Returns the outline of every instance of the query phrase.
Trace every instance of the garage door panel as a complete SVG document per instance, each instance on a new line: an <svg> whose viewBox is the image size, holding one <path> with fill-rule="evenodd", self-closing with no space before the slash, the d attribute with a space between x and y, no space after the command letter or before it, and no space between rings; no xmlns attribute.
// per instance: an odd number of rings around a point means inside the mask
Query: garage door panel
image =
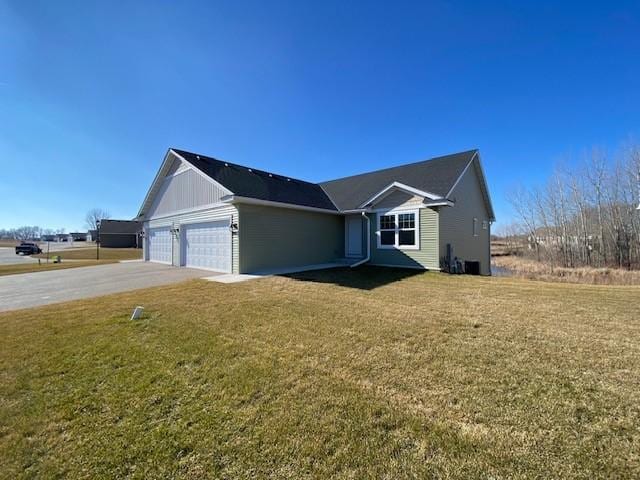
<svg viewBox="0 0 640 480"><path fill-rule="evenodd" d="M170 264L172 260L172 240L169 228L154 228L148 230L148 238L147 243L149 252L148 255L149 261Z"/></svg>
<svg viewBox="0 0 640 480"><path fill-rule="evenodd" d="M183 231L185 262L186 267L207 269L224 272L231 272L231 234L228 220L195 224L183 226Z"/></svg>

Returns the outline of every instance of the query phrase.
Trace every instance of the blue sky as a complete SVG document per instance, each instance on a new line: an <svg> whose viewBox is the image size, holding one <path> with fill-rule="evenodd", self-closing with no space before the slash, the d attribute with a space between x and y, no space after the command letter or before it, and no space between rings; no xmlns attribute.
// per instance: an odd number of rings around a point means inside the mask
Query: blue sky
<svg viewBox="0 0 640 480"><path fill-rule="evenodd" d="M480 148L499 223L512 217L504 195L516 183L537 183L551 172L555 163L596 146L613 149L631 137L640 137L640 9L638 2L489 2L337 2L89 1L0 1L0 228L30 224L75 230L83 228L85 211L93 207L105 208L116 218L134 217L167 148L173 146L312 181L319 181L473 148Z"/></svg>

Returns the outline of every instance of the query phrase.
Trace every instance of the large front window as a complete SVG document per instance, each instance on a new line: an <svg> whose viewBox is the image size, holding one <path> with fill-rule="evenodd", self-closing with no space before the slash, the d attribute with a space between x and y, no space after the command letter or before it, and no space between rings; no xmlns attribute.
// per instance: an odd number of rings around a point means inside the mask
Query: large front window
<svg viewBox="0 0 640 480"><path fill-rule="evenodd" d="M388 248L413 249L418 248L418 236L417 232L418 216L418 211L410 211L412 212L390 213L386 213L378 215L378 246L381 248Z"/></svg>

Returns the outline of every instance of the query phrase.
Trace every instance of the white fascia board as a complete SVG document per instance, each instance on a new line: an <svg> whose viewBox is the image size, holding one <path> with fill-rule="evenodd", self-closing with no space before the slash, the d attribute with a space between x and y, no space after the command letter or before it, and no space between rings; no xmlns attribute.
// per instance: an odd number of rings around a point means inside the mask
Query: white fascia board
<svg viewBox="0 0 640 480"><path fill-rule="evenodd" d="M342 215L342 212L314 207L304 206L281 202L270 201L234 195L228 195L221 198L221 202L229 204L234 204L239 203L274 207L281 208L286 208L290 209L308 211L338 215Z"/></svg>
<svg viewBox="0 0 640 480"><path fill-rule="evenodd" d="M152 182L142 203L137 216L139 218L143 218L148 207L150 207L151 201L152 192L156 193L158 192L153 192L154 188L159 187L159 186L166 175L166 171L168 168L169 159L171 155L175 155L175 152L173 150L169 149L165 155L163 161Z"/></svg>
<svg viewBox="0 0 640 480"><path fill-rule="evenodd" d="M418 189L399 182L394 182L389 185L376 194L368 200L359 206L359 208L363 208L366 206L371 204L391 190L393 189L397 189L405 192L411 194L431 199L432 200L439 200L443 198L430 192L423 191Z"/></svg>
<svg viewBox="0 0 640 480"><path fill-rule="evenodd" d="M473 165L476 159L479 170L480 176L480 180L483 185L483 189L486 193L486 197L487 209L490 213L489 221L494 222L495 220L495 216L493 210L492 203L489 190L486 181L486 179L480 158L479 152L476 150L474 154L469 162L465 167L454 184L453 185L448 193L447 192L446 198L450 198L450 197L457 186L469 168Z"/></svg>
<svg viewBox="0 0 640 480"><path fill-rule="evenodd" d="M339 211L343 214L353 214L366 213L370 213L375 212L375 209L371 208L356 208L358 209L341 210Z"/></svg>
<svg viewBox="0 0 640 480"><path fill-rule="evenodd" d="M450 198L450 197L452 193L459 183L469 168L473 163L474 159L477 157L478 153L479 152L475 151L472 157L463 170L456 180L451 188L445 197L446 198Z"/></svg>
<svg viewBox="0 0 640 480"><path fill-rule="evenodd" d="M426 201L421 204L426 207L445 206L453 207L455 204L453 201L446 199L442 200L432 201Z"/></svg>
<svg viewBox="0 0 640 480"><path fill-rule="evenodd" d="M174 159L178 159L188 166L188 169L192 170L229 195L234 193L213 179L200 170L172 149L169 149L147 193L136 218L146 218L146 212L151 207L156 196L166 178L166 174ZM183 173L187 170L183 170L178 173Z"/></svg>
<svg viewBox="0 0 640 480"><path fill-rule="evenodd" d="M492 222L495 222L495 214L493 210L492 202L490 192L486 181L486 177L484 173L484 168L483 168L481 159L479 154L477 152L478 167L480 171L481 179L483 183L485 192L486 192L488 204L488 209L490 212L491 216L489 220Z"/></svg>
<svg viewBox="0 0 640 480"><path fill-rule="evenodd" d="M225 192L228 195L233 195L233 193L227 188L203 172L183 157L173 150L170 150L173 154L187 165L194 171L208 181Z"/></svg>

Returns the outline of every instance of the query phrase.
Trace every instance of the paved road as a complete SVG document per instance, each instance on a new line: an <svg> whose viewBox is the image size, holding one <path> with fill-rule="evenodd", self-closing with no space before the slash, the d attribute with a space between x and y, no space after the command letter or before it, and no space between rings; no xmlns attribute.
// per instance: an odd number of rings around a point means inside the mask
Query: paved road
<svg viewBox="0 0 640 480"><path fill-rule="evenodd" d="M0 247L0 265L28 263L37 263L37 259L27 256L15 255L15 247ZM49 248L49 252L52 253L72 248L83 248L89 246L84 242L51 242ZM47 242L38 244L45 254L47 251ZM92 246L96 244L88 244Z"/></svg>
<svg viewBox="0 0 640 480"><path fill-rule="evenodd" d="M144 262L121 263L14 275L0 276L0 311L13 310L78 299L89 298L114 293L179 282L191 278L209 277L216 274L212 272L186 268L179 268Z"/></svg>
<svg viewBox="0 0 640 480"><path fill-rule="evenodd" d="M28 256L20 256L15 254L15 247L0 247L0 265L16 264L27 263L37 263L37 259L34 259Z"/></svg>

